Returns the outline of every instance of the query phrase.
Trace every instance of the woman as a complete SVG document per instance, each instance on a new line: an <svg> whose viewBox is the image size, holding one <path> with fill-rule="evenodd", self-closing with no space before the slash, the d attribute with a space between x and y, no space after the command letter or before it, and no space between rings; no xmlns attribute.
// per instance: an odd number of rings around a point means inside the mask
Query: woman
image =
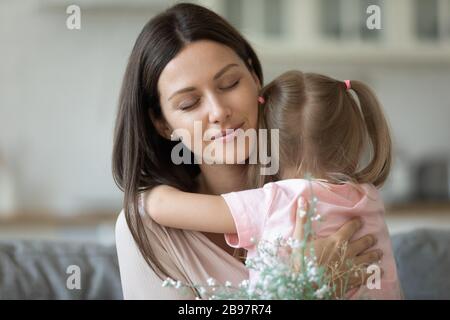
<svg viewBox="0 0 450 320"><path fill-rule="evenodd" d="M262 69L257 56L245 39L223 19L206 8L191 4L178 4L155 17L144 27L133 48L124 77L116 123L113 156L113 174L116 182L124 192L124 210L119 216L116 226L116 240L124 299L183 299L196 297L193 291L187 296L169 288L162 288L161 283L167 276L189 283L205 283L207 278L212 277L221 282L228 280L237 283L249 277L242 260L226 244L223 234L210 234L162 227L153 222L145 210L139 194L160 184L171 185L182 190L208 194L219 194L246 189L246 160L249 156L249 150L233 150L226 153L226 159L212 159L218 162L232 158L237 165L196 163L176 165L171 157L172 148L179 142L172 141L174 131L182 129L188 132L191 139L183 139L184 150L190 151L191 159L203 159L202 151L212 142L202 140L203 136L194 134L194 123L201 123L202 133L211 130L221 132L227 129L255 129L257 125L259 91L263 83ZM341 244L350 240L361 225L360 221L354 220L347 223L335 234L326 238L311 240L318 255L322 257L321 265L335 261ZM346 258L360 256L363 261L370 263L377 260L377 254L365 251L377 241L371 234L348 243ZM351 285L360 285L365 276L351 277Z"/></svg>

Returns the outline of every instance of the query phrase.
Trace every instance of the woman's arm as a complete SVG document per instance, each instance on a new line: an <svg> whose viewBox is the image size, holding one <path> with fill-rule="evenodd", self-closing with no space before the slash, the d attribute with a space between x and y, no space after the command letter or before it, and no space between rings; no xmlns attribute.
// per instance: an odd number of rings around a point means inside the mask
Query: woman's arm
<svg viewBox="0 0 450 320"><path fill-rule="evenodd" d="M184 192L172 187L164 185L160 185L145 194L144 199L144 205L146 210L153 220L159 224L168 227L205 232L222 233L236 233L236 227L230 211L224 199L220 196L199 194Z"/></svg>

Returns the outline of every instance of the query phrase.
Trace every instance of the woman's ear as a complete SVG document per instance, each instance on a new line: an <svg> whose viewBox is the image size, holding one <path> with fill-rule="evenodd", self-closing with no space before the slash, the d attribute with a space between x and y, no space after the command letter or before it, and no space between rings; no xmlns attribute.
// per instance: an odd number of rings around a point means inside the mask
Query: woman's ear
<svg viewBox="0 0 450 320"><path fill-rule="evenodd" d="M162 117L155 117L153 113L152 113L150 109L148 113L150 118L150 119L159 135L168 140L171 140L171 130L166 120Z"/></svg>

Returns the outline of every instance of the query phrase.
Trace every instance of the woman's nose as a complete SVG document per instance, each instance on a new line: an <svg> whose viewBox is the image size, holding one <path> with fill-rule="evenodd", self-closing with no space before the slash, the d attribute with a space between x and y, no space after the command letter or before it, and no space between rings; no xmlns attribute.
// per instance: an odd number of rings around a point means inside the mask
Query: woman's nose
<svg viewBox="0 0 450 320"><path fill-rule="evenodd" d="M212 123L218 123L223 122L228 118L231 116L231 110L226 104L226 103L219 98L215 96L210 96L208 100L209 122Z"/></svg>

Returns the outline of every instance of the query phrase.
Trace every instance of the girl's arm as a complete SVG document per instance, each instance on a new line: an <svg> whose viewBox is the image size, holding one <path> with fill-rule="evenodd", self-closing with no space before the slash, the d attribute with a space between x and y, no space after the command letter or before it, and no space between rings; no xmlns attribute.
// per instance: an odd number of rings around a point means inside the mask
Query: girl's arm
<svg viewBox="0 0 450 320"><path fill-rule="evenodd" d="M172 187L165 185L160 185L145 193L144 200L145 211L151 216L154 221L161 225L168 227L205 232L220 233L236 233L236 227L231 213L225 201L221 196L200 194L184 192Z"/></svg>

